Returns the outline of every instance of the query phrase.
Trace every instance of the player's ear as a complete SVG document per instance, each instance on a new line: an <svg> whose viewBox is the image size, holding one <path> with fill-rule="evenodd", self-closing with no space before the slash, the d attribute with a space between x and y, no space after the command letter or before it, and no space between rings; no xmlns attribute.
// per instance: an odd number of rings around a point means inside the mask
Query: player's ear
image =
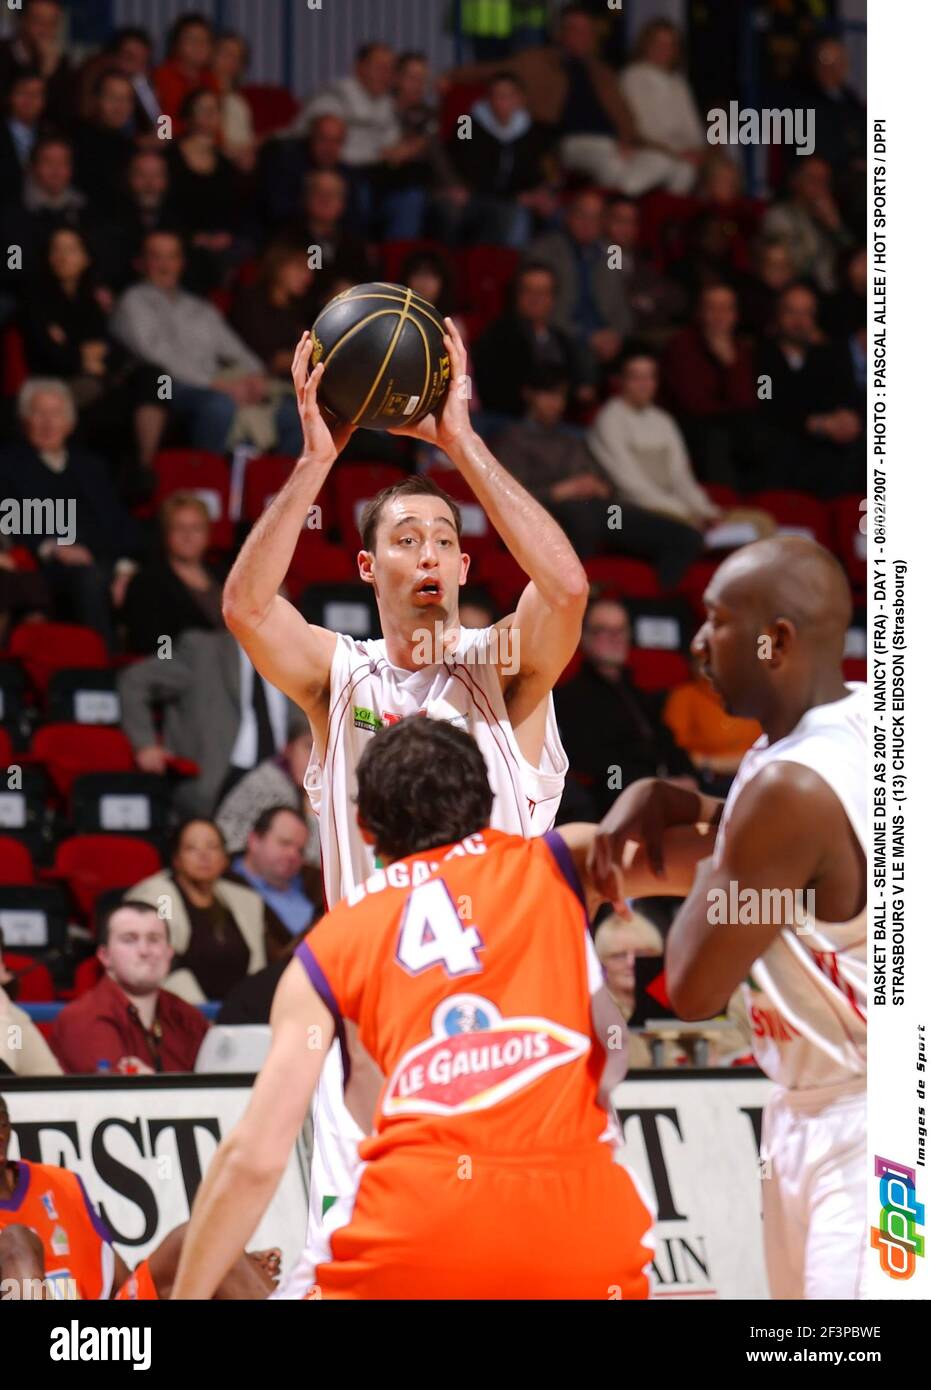
<svg viewBox="0 0 931 1390"><path fill-rule="evenodd" d="M471 558L469 554L462 551L460 565L460 575L459 579L460 587L465 585L467 581L467 576Z"/></svg>
<svg viewBox="0 0 931 1390"><path fill-rule="evenodd" d="M774 622L771 631L772 648L771 653L771 664L774 668L778 668L795 645L797 638L797 630L794 623L790 619L780 618Z"/></svg>
<svg viewBox="0 0 931 1390"><path fill-rule="evenodd" d="M374 574L373 570L374 560L374 552L370 552L365 550L360 550L357 554L357 563L360 576L363 582L374 585Z"/></svg>

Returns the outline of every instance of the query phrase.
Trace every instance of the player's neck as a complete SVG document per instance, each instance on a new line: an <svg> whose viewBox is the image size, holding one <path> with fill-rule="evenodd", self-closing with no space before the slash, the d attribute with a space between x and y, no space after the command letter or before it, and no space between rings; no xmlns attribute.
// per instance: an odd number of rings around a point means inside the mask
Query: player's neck
<svg viewBox="0 0 931 1390"><path fill-rule="evenodd" d="M459 640L460 624L457 616L444 619L427 612L422 621L408 631L383 625L385 645L389 662L393 667L409 671L421 670L440 664L444 659L444 655L455 652Z"/></svg>
<svg viewBox="0 0 931 1390"><path fill-rule="evenodd" d="M12 1195L16 1186L18 1174L17 1166L14 1161L6 1161L0 1167L0 1200L8 1200Z"/></svg>
<svg viewBox="0 0 931 1390"><path fill-rule="evenodd" d="M815 673L811 682L806 688L781 701L768 716L759 718L770 745L788 736L811 709L841 700L849 694L841 671L832 670L827 672Z"/></svg>

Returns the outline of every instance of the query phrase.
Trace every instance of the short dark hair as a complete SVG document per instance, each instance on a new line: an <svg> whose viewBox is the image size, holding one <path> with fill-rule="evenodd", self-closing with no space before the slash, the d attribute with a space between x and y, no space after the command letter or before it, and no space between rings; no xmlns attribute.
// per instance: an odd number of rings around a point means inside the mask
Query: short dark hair
<svg viewBox="0 0 931 1390"><path fill-rule="evenodd" d="M428 59L426 53L420 50L407 50L400 53L396 60L396 64L399 69L412 62L428 63Z"/></svg>
<svg viewBox="0 0 931 1390"><path fill-rule="evenodd" d="M203 27L212 35L214 31L212 23L201 13L189 11L178 16L168 31L166 39L166 50L169 56L173 54L176 47L185 30L195 27Z"/></svg>
<svg viewBox="0 0 931 1390"><path fill-rule="evenodd" d="M555 286L557 282L558 278L556 273L552 266L542 261L528 260L519 266L515 279L515 285L529 274L542 272L548 275Z"/></svg>
<svg viewBox="0 0 931 1390"><path fill-rule="evenodd" d="M114 31L105 51L112 53L117 53L124 44L131 41L143 44L150 52L153 47L153 39L146 29L140 26L125 26Z"/></svg>
<svg viewBox="0 0 931 1390"><path fill-rule="evenodd" d="M193 89L186 94L179 105L178 114L179 120L183 123L187 123L198 101L205 95L217 99L216 94L207 86L200 86Z"/></svg>
<svg viewBox="0 0 931 1390"><path fill-rule="evenodd" d="M68 150L69 154L73 159L73 146L71 142L66 136L54 133L49 133L36 140L29 157L30 164L34 166L42 152L46 149L53 146L61 146Z"/></svg>
<svg viewBox="0 0 931 1390"><path fill-rule="evenodd" d="M493 74L488 81L488 89L502 82L508 82L523 92L525 91L525 85L519 75L513 71L509 70L500 70Z"/></svg>
<svg viewBox="0 0 931 1390"><path fill-rule="evenodd" d="M184 835L189 827L196 824L204 824L209 826L216 832L225 853L226 851L226 842L220 827L210 817L194 815L186 818L177 825L172 831L169 838L167 848L167 855L169 862L174 858L178 851Z"/></svg>
<svg viewBox="0 0 931 1390"><path fill-rule="evenodd" d="M123 73L116 68L107 68L98 75L95 80L92 87L92 94L94 98L98 98L102 92L107 82L116 79L131 86L130 79Z"/></svg>
<svg viewBox="0 0 931 1390"><path fill-rule="evenodd" d="M108 946L113 919L116 914L124 910L131 910L140 915L147 914L152 914L158 917L157 909L151 903L147 903L141 900L129 899L109 903L97 914L96 931L97 946ZM167 919L158 918L165 922L166 940L170 940L170 928Z"/></svg>
<svg viewBox="0 0 931 1390"><path fill-rule="evenodd" d="M543 363L532 367L525 378L524 387L525 391L536 392L543 392L568 391L570 386L570 378L568 372L562 367L556 364Z"/></svg>
<svg viewBox="0 0 931 1390"><path fill-rule="evenodd" d="M294 806L283 803L279 803L262 811L256 819L251 828L251 832L259 836L264 836L269 832L276 817L284 812L296 818L306 828L306 823L300 813Z"/></svg>
<svg viewBox="0 0 931 1390"><path fill-rule="evenodd" d="M408 477L384 488L364 506L360 519L359 526L364 550L374 552L377 530L383 508L396 497L419 495L433 496L442 500L450 509L460 544L462 533L462 521L460 509L452 498L426 475L418 475Z"/></svg>
<svg viewBox="0 0 931 1390"><path fill-rule="evenodd" d="M376 853L392 860L462 840L489 825L493 800L485 760L473 737L449 722L413 716L378 732L367 746L357 767L357 805L361 824L374 836Z"/></svg>
<svg viewBox="0 0 931 1390"><path fill-rule="evenodd" d="M362 44L356 49L355 58L356 63L364 62L370 57L373 52L382 49L392 52L391 46L388 42L381 40L374 40Z"/></svg>

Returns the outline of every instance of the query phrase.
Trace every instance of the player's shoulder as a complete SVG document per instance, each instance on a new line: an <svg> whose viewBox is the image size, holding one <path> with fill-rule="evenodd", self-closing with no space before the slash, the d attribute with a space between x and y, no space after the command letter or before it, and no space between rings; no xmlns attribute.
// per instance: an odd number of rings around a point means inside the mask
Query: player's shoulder
<svg viewBox="0 0 931 1390"><path fill-rule="evenodd" d="M789 819L798 826L818 826L833 803L833 793L822 775L804 762L793 761L788 749L786 755L767 762L749 779L736 798L733 814L734 828L742 821L779 818Z"/></svg>
<svg viewBox="0 0 931 1390"><path fill-rule="evenodd" d="M79 1177L70 1170L58 1166L19 1159L17 1161L21 1169L25 1169L27 1174L26 1189L30 1197L41 1201L46 1194L54 1195L57 1200L65 1200L83 1207L84 1203L83 1188Z"/></svg>

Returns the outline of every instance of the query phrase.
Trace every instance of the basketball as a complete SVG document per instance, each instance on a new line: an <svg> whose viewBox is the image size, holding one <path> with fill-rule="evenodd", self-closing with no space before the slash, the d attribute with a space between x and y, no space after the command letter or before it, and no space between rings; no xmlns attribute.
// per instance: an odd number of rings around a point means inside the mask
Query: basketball
<svg viewBox="0 0 931 1390"><path fill-rule="evenodd" d="M370 429L386 429L416 422L441 405L448 386L451 365L443 341L445 329L437 308L410 289L397 284L371 283L353 287L337 296L322 309L313 326L312 366L322 361L327 365L319 395L320 403L341 421Z"/></svg>

